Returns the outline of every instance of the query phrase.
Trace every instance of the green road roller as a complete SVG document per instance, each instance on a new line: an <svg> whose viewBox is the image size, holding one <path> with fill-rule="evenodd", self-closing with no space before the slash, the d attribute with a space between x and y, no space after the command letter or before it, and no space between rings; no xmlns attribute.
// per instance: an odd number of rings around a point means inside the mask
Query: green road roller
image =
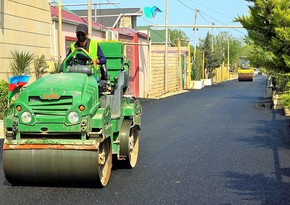
<svg viewBox="0 0 290 205"><path fill-rule="evenodd" d="M6 179L10 184L34 184L53 183L91 185L101 187L106 186L110 179L112 167L114 163L127 168L134 168L137 162L139 147L139 133L141 122L142 108L140 102L134 97L126 94L128 89L128 81L129 63L124 57L124 43L110 41L99 43L107 59L106 69L109 76L105 84L100 88L100 78L101 72L99 67L87 51L83 49L77 49L67 56L62 65L62 73L47 75L28 85L10 105L4 114L4 129L5 137L3 145L3 166ZM80 54L89 59L85 65L78 64L76 59Z"/></svg>

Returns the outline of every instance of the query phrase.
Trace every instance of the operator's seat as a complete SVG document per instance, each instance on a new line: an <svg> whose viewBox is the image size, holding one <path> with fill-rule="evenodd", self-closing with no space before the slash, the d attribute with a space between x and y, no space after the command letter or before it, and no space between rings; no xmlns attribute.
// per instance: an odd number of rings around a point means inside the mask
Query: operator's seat
<svg viewBox="0 0 290 205"><path fill-rule="evenodd" d="M115 85L115 86L113 94L109 95L106 96L106 105L109 105L111 109L111 115L112 119L118 119L120 116L121 112L122 100L124 92L126 92L128 85L128 75L126 71L120 71L117 81L117 82Z"/></svg>
<svg viewBox="0 0 290 205"><path fill-rule="evenodd" d="M111 110L111 115L112 119L116 119L120 117L121 113L121 110L123 95L126 91L128 86L128 76L129 64L124 61L124 46L122 42L118 41L103 41L98 43L99 44L107 60L106 64L108 73L109 73L108 78L112 89L111 93L105 96L105 105L110 106Z"/></svg>

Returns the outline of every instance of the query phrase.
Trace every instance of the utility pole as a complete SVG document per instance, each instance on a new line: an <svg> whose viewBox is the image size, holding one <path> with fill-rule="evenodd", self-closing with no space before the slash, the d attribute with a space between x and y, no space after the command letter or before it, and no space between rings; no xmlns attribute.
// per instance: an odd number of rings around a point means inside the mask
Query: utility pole
<svg viewBox="0 0 290 205"><path fill-rule="evenodd" d="M97 20L97 13L96 4L94 4L94 21L96 24Z"/></svg>
<svg viewBox="0 0 290 205"><path fill-rule="evenodd" d="M190 60L191 62L190 49L191 51L190 46L190 41L188 41L188 45L187 48L188 50L187 63L188 61L187 66L187 88L190 89L191 73L191 67Z"/></svg>
<svg viewBox="0 0 290 205"><path fill-rule="evenodd" d="M60 0L58 2L58 22L59 20L58 25L59 23L58 27L59 43L59 58L62 58L63 54L63 47L62 32L62 1Z"/></svg>
<svg viewBox="0 0 290 205"><path fill-rule="evenodd" d="M88 7L87 5L88 13L88 32L90 36L94 35L92 33L92 1L90 0L87 1Z"/></svg>
<svg viewBox="0 0 290 205"><path fill-rule="evenodd" d="M223 54L222 52L223 56L223 61L221 71L221 81L224 81L224 72L223 72L225 61L224 60L225 56L224 45L224 34L226 33L222 32L221 35L222 33L222 50Z"/></svg>
<svg viewBox="0 0 290 205"><path fill-rule="evenodd" d="M97 5L109 5L109 4L119 4L119 2L103 2L103 3L102 2L99 2L99 3L92 3L91 0L88 0L88 2L86 3L63 4L63 6L87 6L88 7L88 16L90 15L92 19L92 4L94 6L94 22L97 22L97 9L96 8ZM89 21L89 17L88 17L88 21ZM91 14L89 14L89 11ZM89 27L88 30L89 30ZM89 24L89 22L88 23Z"/></svg>
<svg viewBox="0 0 290 205"><path fill-rule="evenodd" d="M164 82L164 89L166 93L167 91L167 78L168 62L168 25L167 27L168 23L168 0L166 0L166 4L165 21L165 36L166 34L165 39L165 65Z"/></svg>
<svg viewBox="0 0 290 205"><path fill-rule="evenodd" d="M213 35L213 26L211 29L211 50L213 53L214 47L214 43L213 40L214 42ZM214 24L214 22L212 22L212 27Z"/></svg>
<svg viewBox="0 0 290 205"><path fill-rule="evenodd" d="M228 70L228 80L230 76L229 72L230 68L230 43L228 38L228 48L227 49L228 53L227 58L228 58L227 62Z"/></svg>
<svg viewBox="0 0 290 205"><path fill-rule="evenodd" d="M195 11L194 26L194 63L196 59L196 40L197 26L196 28L197 22L197 13L200 11L197 9L193 10Z"/></svg>
<svg viewBox="0 0 290 205"><path fill-rule="evenodd" d="M179 64L178 68L179 78L179 82L178 86L180 91L182 90L182 76L181 61L181 47L180 49L181 45L181 40L182 39L178 38L178 66Z"/></svg>

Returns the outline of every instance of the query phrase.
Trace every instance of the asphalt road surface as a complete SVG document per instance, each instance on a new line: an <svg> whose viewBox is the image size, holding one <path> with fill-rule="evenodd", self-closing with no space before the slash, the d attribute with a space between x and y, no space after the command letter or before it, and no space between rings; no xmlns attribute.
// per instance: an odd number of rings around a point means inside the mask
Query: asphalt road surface
<svg viewBox="0 0 290 205"><path fill-rule="evenodd" d="M119 204L150 205L154 204L231 205L265 204L276 205L290 204L290 133L289 120L284 117L282 111L270 109L270 99L264 98L266 87L266 76L258 76L251 82L239 82L235 80L212 86L157 100L142 100L143 112L139 159L136 168L131 170L121 169L114 169L108 186L104 188L49 186L11 186L5 179L2 167L2 148L0 153L0 205L13 204L63 204L103 204L108 205Z"/></svg>

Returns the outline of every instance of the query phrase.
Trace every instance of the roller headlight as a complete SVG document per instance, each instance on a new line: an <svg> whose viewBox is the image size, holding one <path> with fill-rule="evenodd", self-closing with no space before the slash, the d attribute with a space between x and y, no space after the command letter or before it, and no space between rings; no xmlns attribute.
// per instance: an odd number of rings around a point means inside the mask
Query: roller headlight
<svg viewBox="0 0 290 205"><path fill-rule="evenodd" d="M21 116L21 119L23 123L27 123L31 122L32 118L32 117L31 113L26 111L27 112L23 112Z"/></svg>
<svg viewBox="0 0 290 205"><path fill-rule="evenodd" d="M69 113L68 118L71 124L72 123L77 123L79 120L79 116L77 112L73 111Z"/></svg>

